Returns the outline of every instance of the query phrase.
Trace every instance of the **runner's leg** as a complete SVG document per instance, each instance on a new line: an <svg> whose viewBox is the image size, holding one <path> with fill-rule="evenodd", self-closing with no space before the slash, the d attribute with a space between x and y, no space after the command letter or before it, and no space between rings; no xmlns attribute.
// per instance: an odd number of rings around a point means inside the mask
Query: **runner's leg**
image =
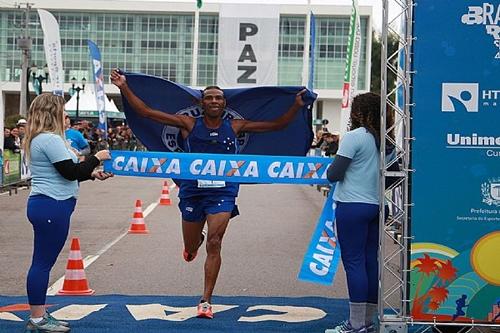
<svg viewBox="0 0 500 333"><path fill-rule="evenodd" d="M207 215L208 231L206 248L207 250L207 257L205 263L205 275L203 300L211 303L211 299L221 265L221 252L222 240L228 224L231 214L230 212L220 212L222 213L210 214Z"/></svg>
<svg viewBox="0 0 500 333"><path fill-rule="evenodd" d="M203 228L205 224L205 221L196 222L192 222L184 220L182 222L182 230L183 234L184 246L185 250L190 254L196 253L198 249L201 244L201 235Z"/></svg>

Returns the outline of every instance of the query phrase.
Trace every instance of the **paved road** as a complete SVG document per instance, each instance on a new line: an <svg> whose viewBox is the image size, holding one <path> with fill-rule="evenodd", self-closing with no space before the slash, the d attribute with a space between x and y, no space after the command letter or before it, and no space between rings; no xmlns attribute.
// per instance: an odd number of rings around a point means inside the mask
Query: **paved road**
<svg viewBox="0 0 500 333"><path fill-rule="evenodd" d="M324 197L312 186L284 185L244 185L241 190L238 202L242 215L232 221L225 238L223 249L223 264L215 294L222 296L317 296L347 298L344 273L340 267L333 286L320 286L298 281L296 277L304 254L324 202ZM194 262L186 264L181 257L182 245L176 191L170 193L173 200L173 206L156 206L146 218L146 223L150 231L149 235L126 235L111 247L85 270L91 287L99 294L196 296L202 293L204 250ZM96 254L128 230L136 198L143 200L143 209L158 201L163 181L156 179L116 177L103 183L87 182L82 184L78 204L72 220L70 236L80 237L83 257ZM32 248L32 235L31 226L25 216L27 190L21 190L16 196L0 195L0 295L25 295L25 274L30 264ZM52 272L50 285L64 275L70 242L68 241Z"/></svg>

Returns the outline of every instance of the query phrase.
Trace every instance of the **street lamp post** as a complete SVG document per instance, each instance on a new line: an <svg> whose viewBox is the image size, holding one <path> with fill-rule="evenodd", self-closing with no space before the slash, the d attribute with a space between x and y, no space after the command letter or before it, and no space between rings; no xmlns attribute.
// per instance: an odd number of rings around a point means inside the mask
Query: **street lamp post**
<svg viewBox="0 0 500 333"><path fill-rule="evenodd" d="M86 79L84 78L82 78L81 82L82 86L76 86L76 81L77 81L75 77L74 76L71 80L72 88L73 92L76 92L77 96L76 111L76 121L80 120L79 119L79 102L80 96L79 98L80 91L84 90L85 89Z"/></svg>
<svg viewBox="0 0 500 333"><path fill-rule="evenodd" d="M30 69L32 76L32 81L34 89L36 94L39 95L43 92L42 86L42 82L44 81L48 82L49 73L49 69L47 65L47 64L43 67L44 75L36 75L38 70L38 67L34 64L33 64ZM38 83L38 86L35 84Z"/></svg>

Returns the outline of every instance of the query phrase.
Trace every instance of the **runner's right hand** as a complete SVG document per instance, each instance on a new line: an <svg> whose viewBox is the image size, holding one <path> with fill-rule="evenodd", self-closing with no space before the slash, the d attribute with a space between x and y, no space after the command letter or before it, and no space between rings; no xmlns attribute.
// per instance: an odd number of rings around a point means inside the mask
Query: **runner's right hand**
<svg viewBox="0 0 500 333"><path fill-rule="evenodd" d="M121 74L119 70L115 68L116 69L113 69L110 75L110 78L111 82L119 88L121 88L120 89L126 85L126 79L125 75Z"/></svg>

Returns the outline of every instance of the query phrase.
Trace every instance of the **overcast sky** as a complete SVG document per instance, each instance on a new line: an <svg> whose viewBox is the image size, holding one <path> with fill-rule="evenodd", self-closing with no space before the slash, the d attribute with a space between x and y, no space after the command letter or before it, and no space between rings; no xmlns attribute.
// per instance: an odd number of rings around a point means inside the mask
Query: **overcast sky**
<svg viewBox="0 0 500 333"><path fill-rule="evenodd" d="M261 3L268 4L272 3L283 4L307 4L309 0L203 0L204 3ZM375 28L380 31L382 24L382 0L358 0L359 5L369 5L373 6L373 17L374 21L373 23ZM351 5L353 0L310 0L311 4L332 5ZM391 17L397 14L397 7L394 0L388 1L391 5L389 13ZM143 0L146 1L181 2L191 2L196 3L196 0ZM127 1L143 1L141 0L124 0Z"/></svg>
<svg viewBox="0 0 500 333"><path fill-rule="evenodd" d="M203 0L204 3L262 3L267 4L271 3L286 4L307 4L309 0ZM376 29L380 31L382 24L382 0L358 0L359 5L369 5L373 6L373 17L374 21L373 24ZM352 1L350 0L310 0L312 4L319 4L326 5L324 4L337 5L351 5ZM191 2L195 4L197 0L121 0L124 1L151 1L174 2ZM391 5L389 13L392 18L397 12L395 2L394 0L390 0ZM5 5L12 5L20 1L14 0L0 0L0 4ZM35 0L29 2L35 3L35 7L43 7L43 0Z"/></svg>

